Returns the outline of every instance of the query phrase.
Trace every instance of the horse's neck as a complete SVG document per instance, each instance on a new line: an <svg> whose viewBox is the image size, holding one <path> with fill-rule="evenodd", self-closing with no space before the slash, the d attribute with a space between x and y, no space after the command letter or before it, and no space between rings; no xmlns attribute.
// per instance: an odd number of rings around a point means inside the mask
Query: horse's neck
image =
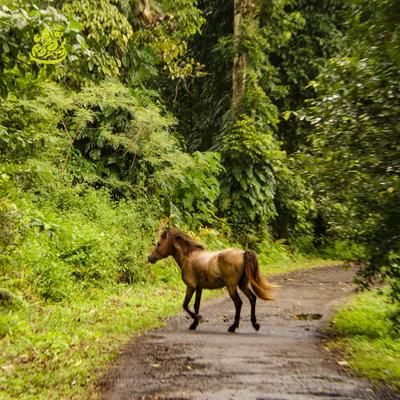
<svg viewBox="0 0 400 400"><path fill-rule="evenodd" d="M175 251L175 254L174 252L173 256L176 262L182 271L187 268L191 264L187 262L189 261L188 260L193 251L199 252L204 250L194 249L196 250L192 250L188 255L184 255L181 251Z"/></svg>
<svg viewBox="0 0 400 400"><path fill-rule="evenodd" d="M180 268L182 271L185 265L185 258L181 252L175 251L172 255L176 262Z"/></svg>

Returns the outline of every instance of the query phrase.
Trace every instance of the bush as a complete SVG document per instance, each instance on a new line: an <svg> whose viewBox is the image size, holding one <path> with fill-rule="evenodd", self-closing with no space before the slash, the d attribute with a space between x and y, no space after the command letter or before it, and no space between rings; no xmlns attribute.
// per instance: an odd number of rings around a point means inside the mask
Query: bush
<svg viewBox="0 0 400 400"><path fill-rule="evenodd" d="M314 236L310 235L300 235L296 237L295 237L290 240L290 246L293 251L300 254L316 255L317 251L314 244L315 239Z"/></svg>
<svg viewBox="0 0 400 400"><path fill-rule="evenodd" d="M335 333L344 336L355 336L360 335L372 338L384 337L391 333L391 325L389 317L394 310L394 305L389 303L388 298L382 294L367 292L356 297L342 308L342 309L335 317L333 321Z"/></svg>
<svg viewBox="0 0 400 400"><path fill-rule="evenodd" d="M18 241L17 246L7 246L2 256L1 271L5 281L11 288L16 288L28 295L33 295L49 301L60 301L87 287L103 286L109 284L119 282L133 283L147 278L146 265L148 252L151 246L158 219L157 204L146 203L142 200L127 200L116 203L107 191L81 187L62 189L57 195L39 198L27 194L19 199L14 199L21 213L19 222Z"/></svg>
<svg viewBox="0 0 400 400"><path fill-rule="evenodd" d="M365 258L365 249L363 245L353 242L346 240L335 240L335 241L328 243L326 247L323 250L323 255L327 257L332 259L351 260L361 260Z"/></svg>
<svg viewBox="0 0 400 400"><path fill-rule="evenodd" d="M399 334L392 329L391 316L396 310L396 305L389 299L387 291L381 293L375 291L361 294L355 297L339 311L332 321L332 331L338 335L338 341L332 346L341 348L349 362L349 366L368 378L392 385L398 389L400 388L400 369L398 359L400 348Z"/></svg>

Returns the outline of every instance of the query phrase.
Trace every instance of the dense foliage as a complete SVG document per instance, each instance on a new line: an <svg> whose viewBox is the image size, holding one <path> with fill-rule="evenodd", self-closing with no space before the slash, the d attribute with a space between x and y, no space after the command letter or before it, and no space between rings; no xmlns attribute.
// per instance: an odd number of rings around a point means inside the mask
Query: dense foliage
<svg viewBox="0 0 400 400"><path fill-rule="evenodd" d="M398 5L394 0L376 1L235 0L209 1L180 0L140 1L110 0L58 1L3 0L0 10L0 193L1 286L54 301L63 299L69 292L86 285L101 285L113 282L146 280L145 252L151 243L158 220L165 219L194 231L209 226L250 247L279 238L298 251L314 251L314 245L325 245L362 262L359 276L364 285L378 273L390 279L394 299L399 300L399 188L399 56ZM54 32L58 39L51 45L65 46L66 56L54 64L44 64L31 57L35 43L42 46Z"/></svg>
<svg viewBox="0 0 400 400"><path fill-rule="evenodd" d="M234 31L234 1L211 2L198 2L206 18L202 31L191 40L191 50L195 58L204 64L207 75L202 79L190 80L177 97L173 111L178 115L179 128L187 140L190 150L219 150L226 173L221 176L222 190L219 206L220 210L244 241L252 241L270 231L274 237L294 240L294 236L311 234L311 222L315 215L311 190L302 177L296 173L296 161L284 151L293 149L293 143L304 141L295 121L290 118L290 110L300 107L311 94L305 87L310 79L315 77L324 61L336 49L340 32L342 3L289 1L275 1L243 2L244 11L239 33ZM238 104L233 105L232 98L237 96L234 92L232 80L235 73L244 75L246 84ZM235 71L234 66L238 53L246 60L241 71Z"/></svg>
<svg viewBox="0 0 400 400"><path fill-rule="evenodd" d="M212 152L188 154L184 152L176 128L176 120L167 110L154 82L160 76L167 80L198 74L201 67L186 55L186 39L197 32L202 22L200 11L188 1L182 9L175 8L175 2L165 2L161 8L146 10L138 4L132 6L125 2L102 1L102 8L95 2L23 2L10 0L0 9L0 44L1 50L0 85L3 98L0 104L0 237L1 247L0 258L1 286L14 293L56 301L73 296L84 287L109 285L118 282L133 283L150 277L145 262L159 219L167 216L173 221L194 229L215 219L215 200L219 193L218 175L221 170L218 154ZM31 59L32 48L44 30L60 32L66 43L67 55L65 61L54 64L37 63Z"/></svg>
<svg viewBox="0 0 400 400"><path fill-rule="evenodd" d="M330 60L328 65L312 84L317 94L309 109L308 118L314 128L307 134L312 145L309 171L316 188L316 196L330 226L329 231L363 245L364 251L359 257L361 264L359 275L360 283L366 285L377 276L388 278L392 288L392 296L395 301L400 301L400 212L398 207L400 200L399 114L400 110L399 82L400 62L399 56L400 44L400 34L398 22L400 7L397 1L355 1L349 11L351 27L345 39L347 51ZM399 311L392 317L400 319Z"/></svg>

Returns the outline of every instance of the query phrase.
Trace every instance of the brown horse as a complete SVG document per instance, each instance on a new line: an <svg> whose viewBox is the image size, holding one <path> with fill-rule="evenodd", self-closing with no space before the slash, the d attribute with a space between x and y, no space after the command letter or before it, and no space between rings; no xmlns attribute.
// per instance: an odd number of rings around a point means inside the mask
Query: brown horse
<svg viewBox="0 0 400 400"><path fill-rule="evenodd" d="M260 326L257 322L255 310L257 296L264 300L273 300L273 290L277 288L260 275L256 254L251 251L245 251L233 248L220 251L206 251L204 247L176 228L167 228L160 236L159 241L148 258L150 264L172 255L181 270L183 280L187 287L186 295L184 300L183 307L194 320L188 329L196 329L201 319L199 312L202 289L214 289L226 287L235 305L236 312L234 322L229 328L228 332L234 332L239 325L242 302L237 290L238 286L249 299L251 306L251 321L254 328L258 331ZM189 308L189 303L195 291L196 293L194 308L194 314ZM249 287L249 281L255 293Z"/></svg>

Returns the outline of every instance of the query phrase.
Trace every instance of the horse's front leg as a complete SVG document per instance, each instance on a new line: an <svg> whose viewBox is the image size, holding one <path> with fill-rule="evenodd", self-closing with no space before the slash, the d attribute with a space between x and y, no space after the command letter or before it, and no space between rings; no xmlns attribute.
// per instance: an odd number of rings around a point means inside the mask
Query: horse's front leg
<svg viewBox="0 0 400 400"><path fill-rule="evenodd" d="M196 329L201 319L201 317L199 314L200 304L202 292L202 289L197 287L196 292L195 302L194 306L195 314L194 320L189 329L194 330Z"/></svg>
<svg viewBox="0 0 400 400"><path fill-rule="evenodd" d="M186 294L183 305L184 310L195 320L196 315L189 309L189 304L191 300L194 293L195 289L189 286L187 286Z"/></svg>

